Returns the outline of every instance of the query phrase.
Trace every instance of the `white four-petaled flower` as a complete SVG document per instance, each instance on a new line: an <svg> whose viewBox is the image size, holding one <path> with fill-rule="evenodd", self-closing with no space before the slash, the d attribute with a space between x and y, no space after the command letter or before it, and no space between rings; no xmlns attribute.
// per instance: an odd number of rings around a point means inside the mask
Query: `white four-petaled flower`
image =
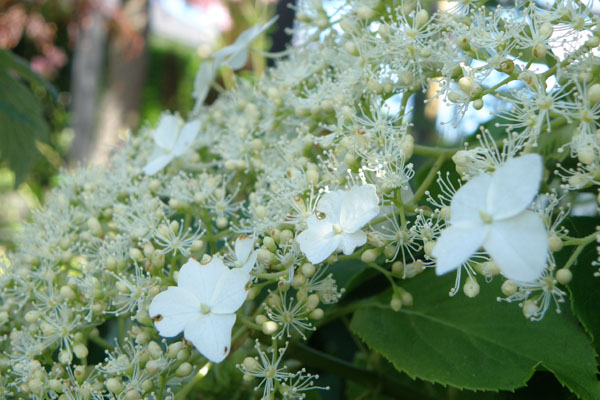
<svg viewBox="0 0 600 400"><path fill-rule="evenodd" d="M155 149L153 154L147 164L143 167L143 172L148 175L152 175L161 170L175 158L181 156L189 147L199 132L200 128L200 121L193 121L186 123L181 127L180 119L176 116L168 114L164 114L161 118L154 132Z"/></svg>
<svg viewBox="0 0 600 400"><path fill-rule="evenodd" d="M440 275L459 267L465 262L481 247L491 256L498 266L502 274L509 279L524 282L533 282L541 276L545 268L548 249L548 235L543 221L540 215L528 209L538 192L543 172L543 162L541 156L533 153L510 159L491 174L483 173L470 180L456 192L451 202L449 227L443 230L432 253L437 260L436 274Z"/></svg>
<svg viewBox="0 0 600 400"><path fill-rule="evenodd" d="M191 342L201 354L211 361L216 363L220 362L230 353L231 331L236 319L236 311L241 307L247 296L246 285L250 278L249 274L241 268L231 269L225 266L221 260L215 256L205 266L191 258L180 270L178 277L178 287L171 287L155 296L149 308L149 314L155 321L155 325L160 335L164 337L174 337L183 331L185 339Z"/></svg>
<svg viewBox="0 0 600 400"><path fill-rule="evenodd" d="M351 255L356 247L364 245L367 240L366 233L360 229L379 213L379 199L377 195L375 186L371 184L366 184L361 186L355 186L349 191L338 190L324 194L320 199L316 208L318 216L312 215L306 220L308 228L296 237L302 251L310 262L316 264L325 260L335 251L342 250L344 254Z"/></svg>

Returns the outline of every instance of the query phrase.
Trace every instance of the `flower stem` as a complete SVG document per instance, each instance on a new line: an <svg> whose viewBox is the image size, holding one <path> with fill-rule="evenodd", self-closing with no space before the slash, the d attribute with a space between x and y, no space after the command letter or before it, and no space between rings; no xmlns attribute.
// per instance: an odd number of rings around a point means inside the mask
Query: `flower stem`
<svg viewBox="0 0 600 400"><path fill-rule="evenodd" d="M443 164L446 160L446 155L440 155L431 168L428 173L426 177L415 193L412 199L408 205L409 208L414 208L418 203L429 187L436 176L438 171L440 170Z"/></svg>

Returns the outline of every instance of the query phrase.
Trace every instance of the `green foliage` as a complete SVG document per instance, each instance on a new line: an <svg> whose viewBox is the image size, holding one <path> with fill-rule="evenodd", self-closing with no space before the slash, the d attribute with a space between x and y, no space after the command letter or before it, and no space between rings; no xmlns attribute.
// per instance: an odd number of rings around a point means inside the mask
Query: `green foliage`
<svg viewBox="0 0 600 400"><path fill-rule="evenodd" d="M561 314L549 311L542 322L529 322L514 306L497 302L495 298L499 290L497 281L487 286L477 298L469 299L461 293L452 298L447 293L454 280L453 274L432 280L429 272L407 282L405 289L412 293L428 293L415 298L415 306L395 312L385 306L365 308L355 312L350 328L373 349L378 351L393 363L396 368L412 377L473 390L512 390L524 386L536 368L544 368L554 373L558 380L583 399L596 399L600 397L600 384L596 377L597 368L593 349L587 336L564 305Z"/></svg>
<svg viewBox="0 0 600 400"><path fill-rule="evenodd" d="M48 125L44 117L41 104L29 87L15 79L9 71L16 73L23 79L28 81L33 85L43 85L50 93L54 93L46 82L31 70L18 58L5 51L0 51L0 88L0 127L0 159L6 161L9 167L15 174L15 182L17 186L23 182L39 155L36 145L36 140L46 141L48 136Z"/></svg>

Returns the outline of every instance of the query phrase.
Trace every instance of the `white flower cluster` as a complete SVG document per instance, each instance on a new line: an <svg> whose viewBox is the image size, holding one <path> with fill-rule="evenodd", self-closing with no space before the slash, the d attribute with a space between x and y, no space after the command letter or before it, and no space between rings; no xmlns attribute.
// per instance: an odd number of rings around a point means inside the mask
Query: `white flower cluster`
<svg viewBox="0 0 600 400"><path fill-rule="evenodd" d="M202 65L195 84L196 107L188 121L165 113L156 128L145 127L118 151L107 168L90 167L64 173L43 206L23 228L17 249L0 262L0 397L115 399L167 398L190 390L212 365L240 353L245 383L254 381L264 400L279 396L300 400L313 385L313 375L284 361L280 340L307 340L320 321L345 292L334 280L338 260L356 260L386 276L393 293L389 306L396 311L428 293L408 293L402 282L435 267L438 274L458 270L453 296L461 286L466 296L477 297L482 281L502 280L503 300L519 302L527 319L541 319L552 301L562 303L575 259L558 266L553 255L567 245L579 250L596 240L596 234L572 239L561 225L581 190L597 190L600 173L600 40L599 19L582 1L558 0L549 5L517 1L515 7L488 9L466 1L430 16L417 0L403 0L393 8L375 1L352 1L329 16L318 2L306 2L299 8L297 34L303 40L263 76L252 80L234 77L234 87L222 93L210 107L202 104L219 67L236 70L245 64L251 44L270 24L256 27ZM457 148L417 131L412 103L419 93L426 93L429 102L446 102L455 110L454 125L485 108L496 119L469 144ZM94 364L91 353L106 352L105 360ZM457 172L441 174L450 164ZM253 348L249 336L262 342Z"/></svg>

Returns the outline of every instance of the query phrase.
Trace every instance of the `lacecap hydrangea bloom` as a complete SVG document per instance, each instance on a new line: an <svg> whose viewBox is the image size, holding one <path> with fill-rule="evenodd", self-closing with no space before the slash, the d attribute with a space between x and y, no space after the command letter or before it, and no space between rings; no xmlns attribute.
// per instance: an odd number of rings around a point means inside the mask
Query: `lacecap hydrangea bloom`
<svg viewBox="0 0 600 400"><path fill-rule="evenodd" d="M515 281L530 282L537 280L545 269L548 250L548 233L540 215L528 209L539 189L543 171L542 158L536 154L529 154L509 159L492 173L483 173L471 179L456 192L451 202L449 226L443 230L431 254L436 258L438 276L462 266L481 246L492 257L505 277Z"/></svg>

